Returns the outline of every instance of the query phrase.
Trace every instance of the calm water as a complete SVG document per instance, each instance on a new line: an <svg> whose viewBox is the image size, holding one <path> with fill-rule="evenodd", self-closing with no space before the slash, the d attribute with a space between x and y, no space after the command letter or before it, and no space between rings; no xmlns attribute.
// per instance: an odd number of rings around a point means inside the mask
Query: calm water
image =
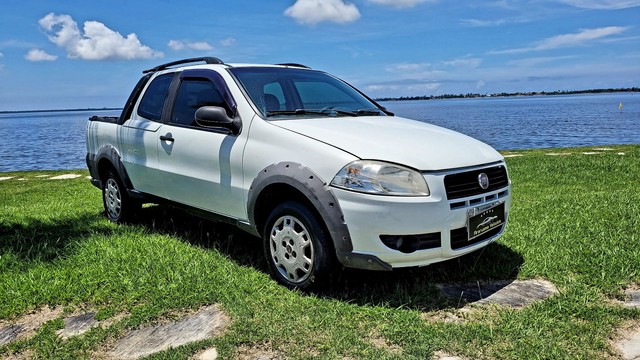
<svg viewBox="0 0 640 360"><path fill-rule="evenodd" d="M533 97L384 102L383 105L400 116L416 119L453 129L479 139L501 150L536 148L624 144L640 144L640 94L617 93L611 94ZM24 170L61 169L85 169L85 124L90 115L118 116L120 111L89 111L85 112L51 112L12 114L0 114L0 172ZM623 110L619 112L618 105L623 102Z"/></svg>
<svg viewBox="0 0 640 360"><path fill-rule="evenodd" d="M0 114L0 133L2 137L0 144L0 172L24 170L46 170L86 169L86 163L85 126L88 118L93 115L110 116L119 116L119 111L74 111L70 112L49 112L6 114Z"/></svg>
<svg viewBox="0 0 640 360"><path fill-rule="evenodd" d="M428 101L407 101L385 102L382 104L397 115L427 122L455 130L478 139L500 150L623 144L640 144L640 93L612 93L610 94L497 98L460 99ZM619 110L619 103L623 102L623 110Z"/></svg>

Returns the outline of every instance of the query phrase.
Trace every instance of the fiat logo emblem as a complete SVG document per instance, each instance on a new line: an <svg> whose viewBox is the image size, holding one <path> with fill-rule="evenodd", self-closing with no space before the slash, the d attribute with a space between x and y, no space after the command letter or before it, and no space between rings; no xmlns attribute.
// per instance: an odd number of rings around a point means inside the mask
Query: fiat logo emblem
<svg viewBox="0 0 640 360"><path fill-rule="evenodd" d="M480 187L484 190L488 189L489 187L489 179L488 175L484 173L480 173L478 176L478 183Z"/></svg>

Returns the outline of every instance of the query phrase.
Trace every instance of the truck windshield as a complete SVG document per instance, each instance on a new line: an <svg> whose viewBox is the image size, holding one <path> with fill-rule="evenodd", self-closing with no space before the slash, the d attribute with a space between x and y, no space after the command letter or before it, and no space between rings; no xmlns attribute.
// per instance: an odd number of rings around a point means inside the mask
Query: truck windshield
<svg viewBox="0 0 640 360"><path fill-rule="evenodd" d="M373 102L368 99L348 84L323 72L312 70L296 68L260 67L240 67L229 69L265 118L272 119L278 119L296 117L341 116L384 115L383 111Z"/></svg>

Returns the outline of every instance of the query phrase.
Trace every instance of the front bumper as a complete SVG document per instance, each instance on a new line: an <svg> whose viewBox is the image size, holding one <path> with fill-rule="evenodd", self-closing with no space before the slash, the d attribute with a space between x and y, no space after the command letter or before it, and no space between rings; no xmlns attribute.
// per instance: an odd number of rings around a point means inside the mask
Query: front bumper
<svg viewBox="0 0 640 360"><path fill-rule="evenodd" d="M332 189L339 202L350 234L353 247L351 254L337 254L344 265L348 267L386 269L426 265L458 257L480 249L499 238L505 229L511 204L511 190L508 178L503 187L490 189L481 193L449 200L445 183L445 177L453 172L424 174L432 194L427 197L403 197L370 195L339 189ZM479 237L469 240L467 229L470 211L480 211L498 203L504 203L504 223L499 227ZM413 246L408 248L390 246L389 243L399 238L411 239Z"/></svg>

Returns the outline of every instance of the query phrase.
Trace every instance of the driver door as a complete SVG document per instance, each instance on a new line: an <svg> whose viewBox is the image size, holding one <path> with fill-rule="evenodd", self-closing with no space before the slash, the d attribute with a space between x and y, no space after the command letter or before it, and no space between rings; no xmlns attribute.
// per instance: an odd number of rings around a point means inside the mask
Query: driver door
<svg viewBox="0 0 640 360"><path fill-rule="evenodd" d="M232 217L246 217L243 213L245 208L241 187L242 183L242 155L244 144L237 135L231 134L229 129L205 127L198 124L195 120L195 113L198 108L204 106L218 106L224 108L231 117L235 111L234 104L229 104L229 92L224 85L224 81L214 71L192 70L183 72L171 112L169 122L163 126L158 150L159 172L168 199L196 208Z"/></svg>

